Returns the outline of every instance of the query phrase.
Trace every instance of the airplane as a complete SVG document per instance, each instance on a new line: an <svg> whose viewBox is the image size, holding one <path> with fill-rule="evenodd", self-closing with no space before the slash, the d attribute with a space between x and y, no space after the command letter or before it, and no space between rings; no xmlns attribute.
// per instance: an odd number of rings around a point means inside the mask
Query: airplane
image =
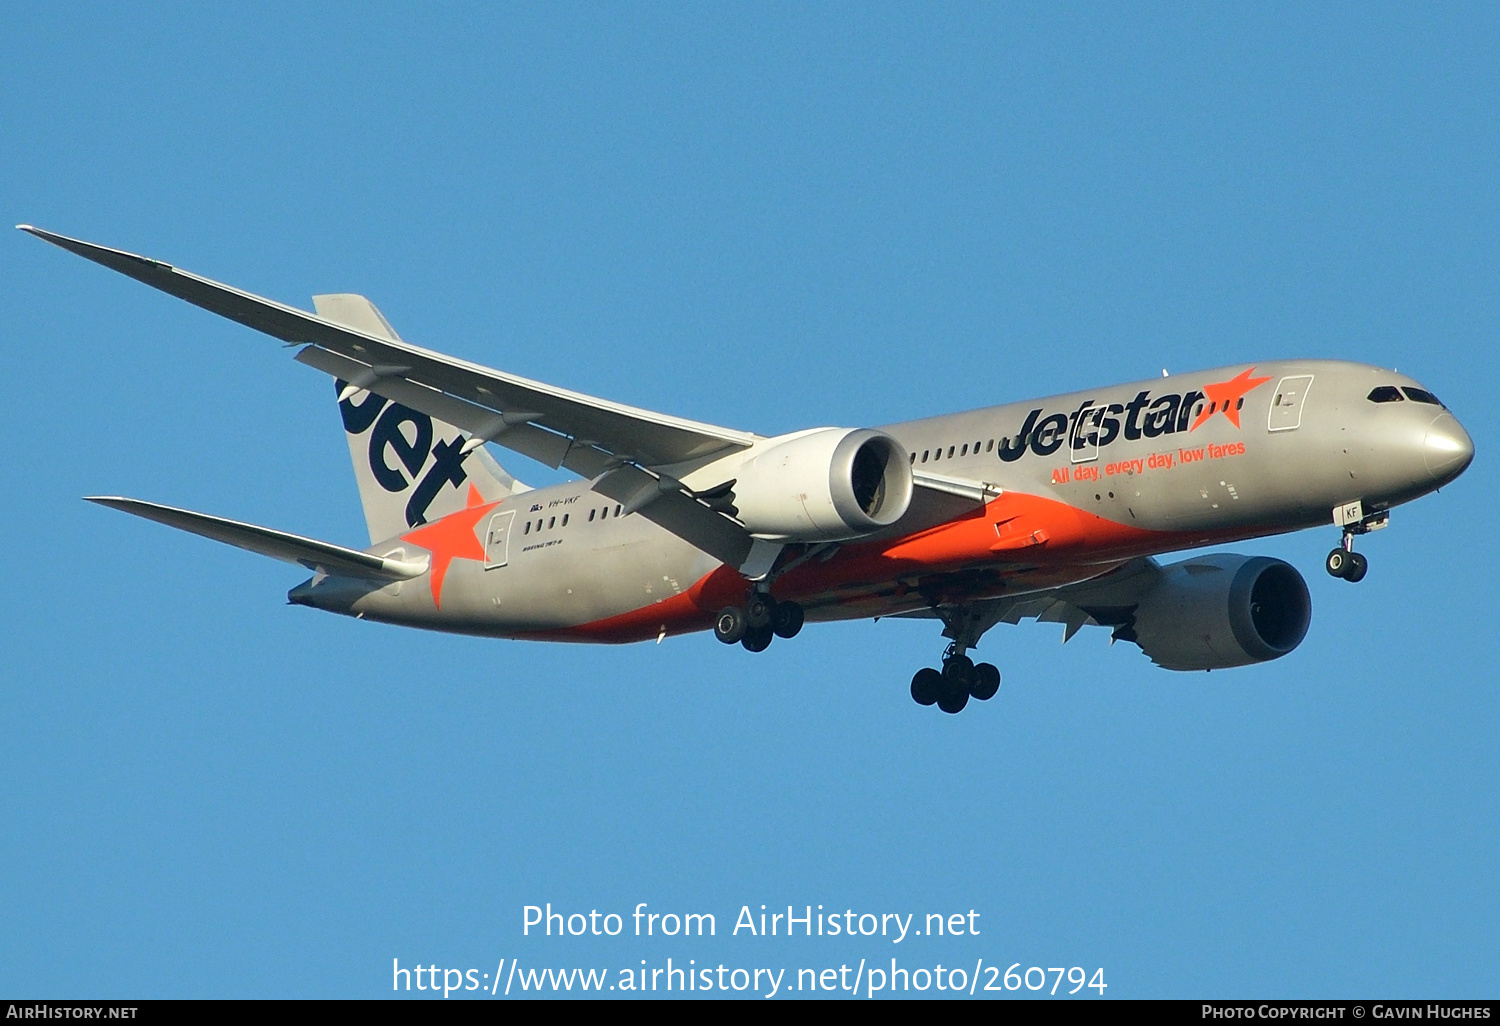
<svg viewBox="0 0 1500 1026"><path fill-rule="evenodd" d="M818 427L770 437L639 409L512 375L406 343L363 295L318 295L311 313L207 279L159 261L20 224L36 237L298 348L296 361L332 376L371 543L362 549L122 496L93 496L89 501L301 566L315 575L290 590L287 601L365 620L495 638L626 644L711 629L719 640L755 653L798 634L805 622L890 617L937 619L948 642L940 667L918 669L909 686L914 701L952 714L998 693L1000 671L967 655L994 625L1032 619L1065 624L1065 642L1085 625L1102 626L1167 670L1225 669L1281 658L1302 643L1312 618L1308 587L1296 568L1278 559L1217 551L1162 565L1156 555L1316 527L1337 526L1342 538L1325 559L1328 574L1357 583L1369 568L1354 539L1389 525L1390 510L1453 482L1473 461L1472 438L1430 390L1393 370L1333 360L1276 360L1182 374L871 428ZM579 477L566 483L530 489L510 476L486 449L489 442Z"/></svg>

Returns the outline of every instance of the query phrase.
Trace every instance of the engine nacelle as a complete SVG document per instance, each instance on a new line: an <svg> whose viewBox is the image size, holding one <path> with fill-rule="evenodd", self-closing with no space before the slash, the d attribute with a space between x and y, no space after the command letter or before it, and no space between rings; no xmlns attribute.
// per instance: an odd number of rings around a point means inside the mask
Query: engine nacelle
<svg viewBox="0 0 1500 1026"><path fill-rule="evenodd" d="M869 429L821 428L793 435L740 465L736 473L733 502L739 518L753 536L778 541L838 541L862 537L894 523L904 515L912 498L913 482L908 454L894 437Z"/></svg>
<svg viewBox="0 0 1500 1026"><path fill-rule="evenodd" d="M1293 566L1276 558L1222 553L1195 557L1163 568L1165 577L1148 592L1135 611L1135 641L1156 664L1172 670L1202 670L1228 668L1276 659L1294 650L1306 636L1311 616L1310 594L1303 578Z"/></svg>

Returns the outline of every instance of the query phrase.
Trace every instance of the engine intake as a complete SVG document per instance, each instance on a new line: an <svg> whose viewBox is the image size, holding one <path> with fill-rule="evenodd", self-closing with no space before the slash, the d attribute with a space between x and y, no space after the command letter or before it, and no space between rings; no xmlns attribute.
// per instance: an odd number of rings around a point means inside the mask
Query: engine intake
<svg viewBox="0 0 1500 1026"><path fill-rule="evenodd" d="M823 428L792 435L742 464L736 473L733 504L741 521L755 537L781 541L838 541L862 537L895 523L909 508L913 487L909 458L903 446L888 434L868 429Z"/></svg>
<svg viewBox="0 0 1500 1026"><path fill-rule="evenodd" d="M1276 558L1223 553L1195 557L1163 568L1165 577L1140 601L1133 624L1136 642L1157 665L1174 670L1203 670L1228 668L1276 659L1294 650L1306 636L1311 617L1311 599L1304 579L1293 566Z"/></svg>

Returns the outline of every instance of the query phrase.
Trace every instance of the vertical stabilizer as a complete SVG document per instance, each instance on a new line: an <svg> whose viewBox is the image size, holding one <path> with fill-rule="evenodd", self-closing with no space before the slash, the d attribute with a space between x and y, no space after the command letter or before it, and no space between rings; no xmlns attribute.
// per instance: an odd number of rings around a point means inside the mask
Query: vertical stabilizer
<svg viewBox="0 0 1500 1026"><path fill-rule="evenodd" d="M461 451L467 436L458 428L368 391L358 391L338 403L372 544L380 542L466 507L471 486L488 503L528 489L508 474L482 446L465 455ZM371 335L401 341L374 304L363 296L347 294L313 296L318 316ZM342 393L348 382L335 382L336 395Z"/></svg>

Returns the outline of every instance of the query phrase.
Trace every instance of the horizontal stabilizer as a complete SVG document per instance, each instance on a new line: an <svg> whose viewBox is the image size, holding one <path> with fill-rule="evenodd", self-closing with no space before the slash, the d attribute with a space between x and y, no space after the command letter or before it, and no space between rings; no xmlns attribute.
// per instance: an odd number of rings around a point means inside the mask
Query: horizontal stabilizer
<svg viewBox="0 0 1500 1026"><path fill-rule="evenodd" d="M89 501L256 553L300 565L313 571L336 576L391 581L408 579L419 576L427 570L427 560L413 561L388 558L255 525L124 497L95 496L85 498Z"/></svg>

